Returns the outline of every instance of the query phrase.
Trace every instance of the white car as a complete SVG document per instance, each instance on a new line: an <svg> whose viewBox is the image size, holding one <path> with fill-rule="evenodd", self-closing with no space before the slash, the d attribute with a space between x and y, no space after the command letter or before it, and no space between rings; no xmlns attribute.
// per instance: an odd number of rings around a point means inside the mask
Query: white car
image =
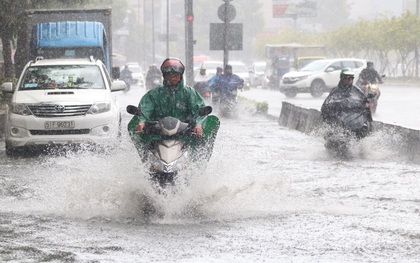
<svg viewBox="0 0 420 263"><path fill-rule="evenodd" d="M229 61L229 63L232 67L232 72L237 75L244 80L244 87L245 89L249 89L250 87L250 71L245 63L244 63L240 61Z"/></svg>
<svg viewBox="0 0 420 263"><path fill-rule="evenodd" d="M347 67L352 68L355 73L355 83L362 69L366 67L366 60L362 59L346 58L342 58L338 59L326 59L313 61L298 71L291 72L284 74L280 82L280 92L284 93L288 97L294 97L299 93L309 93L314 97L320 97L324 92L328 92L339 83L340 75L341 68Z"/></svg>
<svg viewBox="0 0 420 263"><path fill-rule="evenodd" d="M250 71L251 79L250 83L252 87L256 87L264 85L263 84L263 80L265 76L266 64L266 62L265 62L261 61L263 62L255 62L252 64L251 73Z"/></svg>
<svg viewBox="0 0 420 263"><path fill-rule="evenodd" d="M119 105L112 92L122 90L126 88L125 82L118 80L112 81L102 61L92 59L60 59L44 60L40 59L27 63L14 90L11 82L2 84L1 91L13 93L11 101L7 108L7 115L5 125L5 137L6 155L12 155L23 151L23 149L36 146L59 145L103 144L116 137L120 134L121 114Z"/></svg>
<svg viewBox="0 0 420 263"><path fill-rule="evenodd" d="M228 64L232 66L232 73L237 75L241 78L244 79L244 88L248 89L250 86L250 73L248 68L245 63L244 63L240 61L229 61ZM210 78L216 74L217 67L219 67L223 68L223 61L204 61L201 66L206 68L206 72Z"/></svg>

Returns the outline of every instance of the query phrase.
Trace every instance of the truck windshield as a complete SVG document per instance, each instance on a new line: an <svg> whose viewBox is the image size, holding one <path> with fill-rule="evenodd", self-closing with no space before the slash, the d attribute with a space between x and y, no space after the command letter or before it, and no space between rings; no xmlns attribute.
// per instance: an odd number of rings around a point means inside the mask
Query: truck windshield
<svg viewBox="0 0 420 263"><path fill-rule="evenodd" d="M33 66L28 68L25 73L23 80L18 90L57 89L105 89L104 81L101 75L99 67L94 65L58 65L56 66Z"/></svg>

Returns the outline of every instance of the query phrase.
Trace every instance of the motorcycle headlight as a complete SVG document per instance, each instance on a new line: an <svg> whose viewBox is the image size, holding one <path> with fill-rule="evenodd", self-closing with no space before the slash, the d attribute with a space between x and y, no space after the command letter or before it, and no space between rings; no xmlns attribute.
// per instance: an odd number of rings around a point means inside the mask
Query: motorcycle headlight
<svg viewBox="0 0 420 263"><path fill-rule="evenodd" d="M15 113L13 114L23 115L25 116L32 115L32 113L29 108L26 104L14 103L12 104L11 105L11 112Z"/></svg>
<svg viewBox="0 0 420 263"><path fill-rule="evenodd" d="M107 102L103 102L99 103L94 103L90 108L88 112L88 114L98 114L110 111L111 107L111 103Z"/></svg>

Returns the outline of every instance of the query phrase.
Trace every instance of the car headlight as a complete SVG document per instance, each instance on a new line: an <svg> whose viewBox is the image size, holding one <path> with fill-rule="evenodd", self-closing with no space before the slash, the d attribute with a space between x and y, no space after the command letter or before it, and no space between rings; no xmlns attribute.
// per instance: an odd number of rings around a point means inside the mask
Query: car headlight
<svg viewBox="0 0 420 263"><path fill-rule="evenodd" d="M100 103L96 103L92 104L92 105L87 113L90 114L98 114L110 111L111 107L111 103L107 102L102 102Z"/></svg>
<svg viewBox="0 0 420 263"><path fill-rule="evenodd" d="M310 76L307 75L305 76L303 76L292 78L292 81L300 81L308 78Z"/></svg>
<svg viewBox="0 0 420 263"><path fill-rule="evenodd" d="M15 114L27 116L30 115L32 115L32 113L28 106L26 104L16 103L12 103L11 106L11 112Z"/></svg>

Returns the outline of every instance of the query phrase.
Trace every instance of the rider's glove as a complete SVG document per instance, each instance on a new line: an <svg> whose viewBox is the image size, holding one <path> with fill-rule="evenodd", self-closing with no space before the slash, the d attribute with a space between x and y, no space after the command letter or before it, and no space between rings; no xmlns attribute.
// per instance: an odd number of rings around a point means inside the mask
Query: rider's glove
<svg viewBox="0 0 420 263"><path fill-rule="evenodd" d="M198 124L194 127L193 132L196 136L201 137L203 134L203 130L201 125L199 124Z"/></svg>
<svg viewBox="0 0 420 263"><path fill-rule="evenodd" d="M141 121L135 126L135 131L138 132L143 132L144 130L145 123Z"/></svg>

